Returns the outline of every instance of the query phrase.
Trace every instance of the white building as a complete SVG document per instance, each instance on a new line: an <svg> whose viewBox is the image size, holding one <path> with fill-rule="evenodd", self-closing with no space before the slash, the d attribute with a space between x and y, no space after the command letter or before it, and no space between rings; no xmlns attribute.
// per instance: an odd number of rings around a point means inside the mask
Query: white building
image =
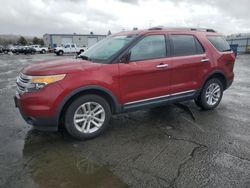
<svg viewBox="0 0 250 188"><path fill-rule="evenodd" d="M105 38L106 36L106 35L88 34L44 34L43 37L44 42L45 46L50 47L56 47L61 46L67 43L73 43L80 47L86 46L88 48L97 42Z"/></svg>

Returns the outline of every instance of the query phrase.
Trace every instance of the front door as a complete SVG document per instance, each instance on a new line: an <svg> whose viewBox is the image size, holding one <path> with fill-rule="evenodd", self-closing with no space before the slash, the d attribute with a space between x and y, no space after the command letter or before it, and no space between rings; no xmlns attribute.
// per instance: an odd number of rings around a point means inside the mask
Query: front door
<svg viewBox="0 0 250 188"><path fill-rule="evenodd" d="M168 95L170 91L170 80L167 62L167 53L165 35L148 35L142 39L129 50L130 58L129 63L119 63L120 77L120 87L122 104L147 101L157 98L161 96Z"/></svg>

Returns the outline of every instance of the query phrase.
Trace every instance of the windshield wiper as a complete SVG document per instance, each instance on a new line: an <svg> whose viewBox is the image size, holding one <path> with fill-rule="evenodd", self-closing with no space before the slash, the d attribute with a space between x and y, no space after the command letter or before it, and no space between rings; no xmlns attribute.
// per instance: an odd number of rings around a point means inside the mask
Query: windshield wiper
<svg viewBox="0 0 250 188"><path fill-rule="evenodd" d="M77 58L83 58L81 59L91 61L93 60L88 57L89 56L82 55L78 55Z"/></svg>

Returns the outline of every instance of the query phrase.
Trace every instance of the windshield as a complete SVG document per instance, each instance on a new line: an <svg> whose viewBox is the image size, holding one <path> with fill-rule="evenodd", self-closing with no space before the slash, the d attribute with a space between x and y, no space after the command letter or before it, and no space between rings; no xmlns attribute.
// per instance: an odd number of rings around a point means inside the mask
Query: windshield
<svg viewBox="0 0 250 188"><path fill-rule="evenodd" d="M108 60L120 50L127 44L133 40L136 36L136 35L125 35L123 36L111 36L104 39L97 43L86 51L81 54L80 56L90 60L97 61L99 60L103 62L104 60L104 62Z"/></svg>

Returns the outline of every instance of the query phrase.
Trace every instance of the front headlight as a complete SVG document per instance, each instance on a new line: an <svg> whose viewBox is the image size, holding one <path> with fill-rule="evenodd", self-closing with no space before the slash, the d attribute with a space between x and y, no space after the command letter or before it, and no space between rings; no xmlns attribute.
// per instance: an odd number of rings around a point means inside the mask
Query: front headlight
<svg viewBox="0 0 250 188"><path fill-rule="evenodd" d="M67 75L65 74L61 74L57 75L41 76L31 76L31 78L30 82L27 86L27 91L33 91L38 90L49 84L53 83L60 80L65 79L63 78Z"/></svg>

